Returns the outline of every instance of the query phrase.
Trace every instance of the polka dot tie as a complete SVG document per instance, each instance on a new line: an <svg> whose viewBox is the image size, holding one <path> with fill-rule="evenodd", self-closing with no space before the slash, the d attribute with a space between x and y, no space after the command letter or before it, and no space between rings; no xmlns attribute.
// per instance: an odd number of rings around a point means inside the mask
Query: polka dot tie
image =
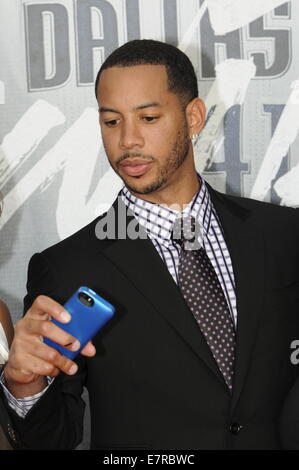
<svg viewBox="0 0 299 470"><path fill-rule="evenodd" d="M185 217L175 221L172 234L172 239L181 246L181 252L179 260L178 277L180 289L188 306L193 314L206 340L209 347L230 391L232 390L235 349L235 332L233 323L224 294L216 273L203 247L197 243L195 220L193 217Z"/></svg>

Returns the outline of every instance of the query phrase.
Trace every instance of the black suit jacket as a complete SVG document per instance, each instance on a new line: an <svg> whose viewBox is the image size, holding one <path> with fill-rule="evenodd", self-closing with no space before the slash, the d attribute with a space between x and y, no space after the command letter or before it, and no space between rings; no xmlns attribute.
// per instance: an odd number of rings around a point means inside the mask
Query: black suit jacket
<svg viewBox="0 0 299 470"><path fill-rule="evenodd" d="M95 357L87 359L80 355L78 373L72 377L61 374L23 421L11 412L16 427L27 445L34 448L73 448L81 441L84 406L81 396L83 385L89 390L91 414L91 448L202 449L275 449L281 446L278 430L278 419L282 404L297 375L297 368L290 363L290 343L299 336L299 222L298 211L252 200L225 195L217 192L208 186L212 200L220 219L231 256L235 276L238 314L235 378L232 397L194 318L162 260L149 239L112 239L98 240L95 235L96 220L72 236L31 259L28 277L28 293L25 299L25 311L38 294L47 294L63 304L80 285L88 285L117 307L115 316L93 340L98 352ZM133 218L128 215L127 225ZM117 210L117 199L113 206Z"/></svg>

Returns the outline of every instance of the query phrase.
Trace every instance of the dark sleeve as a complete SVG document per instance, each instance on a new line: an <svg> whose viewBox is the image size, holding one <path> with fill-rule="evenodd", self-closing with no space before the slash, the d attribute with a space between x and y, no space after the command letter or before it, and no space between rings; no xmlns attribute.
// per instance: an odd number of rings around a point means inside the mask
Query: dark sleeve
<svg viewBox="0 0 299 470"><path fill-rule="evenodd" d="M283 407L280 419L280 432L282 447L284 449L288 449L299 450L299 378L298 378L288 394L285 402Z"/></svg>
<svg viewBox="0 0 299 470"><path fill-rule="evenodd" d="M287 396L283 406L280 418L280 432L283 449L294 449L299 450L299 375L290 391ZM297 231L298 239L297 250L298 270L297 277L299 280L299 208L296 209L297 217ZM298 305L299 303L299 292L298 294ZM299 305L298 307L298 317L299 315Z"/></svg>
<svg viewBox="0 0 299 470"><path fill-rule="evenodd" d="M86 369L85 358L80 354L76 360L79 367L78 371L73 377L62 373L55 379L50 387L35 405L34 405L23 420L9 407L9 412L15 427L23 443L30 449L73 449L82 441L83 431L83 423L85 404L81 397L86 378ZM45 256L41 254L35 254L29 263L27 289L27 294L24 300L24 313L29 308L36 297L41 294L49 296L61 303L65 303L63 281L50 265Z"/></svg>
<svg viewBox="0 0 299 470"><path fill-rule="evenodd" d="M66 300L64 293L65 289L65 281L61 278L61 274L54 268L43 254L37 253L32 256L28 266L27 283L27 294L24 299L24 315L31 306L37 296L42 295L48 296L60 303L64 303Z"/></svg>

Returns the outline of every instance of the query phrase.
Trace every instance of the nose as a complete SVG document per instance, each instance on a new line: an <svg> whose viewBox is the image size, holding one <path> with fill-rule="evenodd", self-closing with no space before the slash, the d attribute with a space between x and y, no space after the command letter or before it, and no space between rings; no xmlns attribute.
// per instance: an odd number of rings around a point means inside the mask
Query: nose
<svg viewBox="0 0 299 470"><path fill-rule="evenodd" d="M120 139L120 147L123 149L128 149L139 148L143 147L144 143L144 139L141 132L137 122L123 122Z"/></svg>

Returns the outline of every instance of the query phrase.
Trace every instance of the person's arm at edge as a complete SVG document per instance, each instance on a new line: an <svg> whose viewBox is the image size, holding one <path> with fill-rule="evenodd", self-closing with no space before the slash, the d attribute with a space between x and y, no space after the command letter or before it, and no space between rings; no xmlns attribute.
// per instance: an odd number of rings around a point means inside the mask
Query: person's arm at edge
<svg viewBox="0 0 299 470"><path fill-rule="evenodd" d="M84 356L79 355L75 362L79 365L79 371L73 376L68 376L62 373L51 384L27 414L25 418L20 417L15 411L10 409L8 403L6 406L11 416L15 428L28 448L41 449L73 449L78 445L82 438L84 409L85 405L81 396L85 380L85 360ZM27 312L37 297L43 295L56 299L60 304L64 303L66 294L64 284L57 271L44 254L36 254L31 259L28 270L27 294L24 300L24 312Z"/></svg>
<svg viewBox="0 0 299 470"><path fill-rule="evenodd" d="M9 311L6 305L3 301L0 300L0 322L2 325L7 338L8 346L10 347L14 334L14 330L13 325Z"/></svg>

